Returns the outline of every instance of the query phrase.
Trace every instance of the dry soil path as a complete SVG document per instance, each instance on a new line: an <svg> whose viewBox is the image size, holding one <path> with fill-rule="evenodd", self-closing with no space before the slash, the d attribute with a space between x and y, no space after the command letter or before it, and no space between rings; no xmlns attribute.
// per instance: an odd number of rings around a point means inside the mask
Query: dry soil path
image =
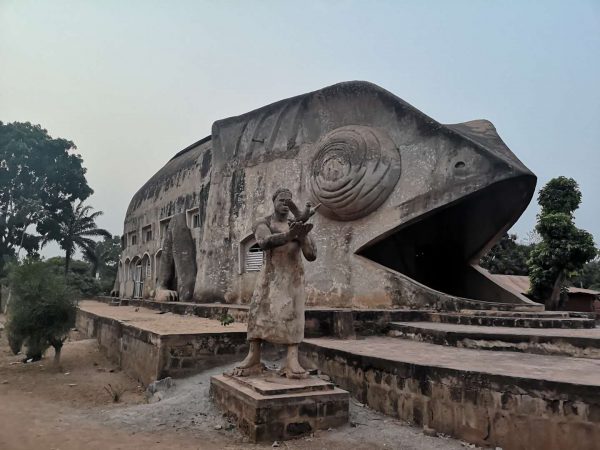
<svg viewBox="0 0 600 450"><path fill-rule="evenodd" d="M22 355L12 356L3 333L0 337L0 450L133 450L259 449L271 448L271 444L250 445L222 416L211 404L208 393L211 374L223 372L224 367L175 382L175 387L167 391L163 401L149 405L139 384L119 370L100 353L95 340L77 340L77 335L65 344L60 371L51 367L52 352L40 362L22 364ZM388 449L422 450L427 449L463 449L461 442L449 438L425 436L421 430L377 413L353 401L351 407L351 424L335 430L318 432L311 436L281 443L280 448L304 450L309 449L353 450ZM109 385L125 392L120 402L114 404L105 389ZM179 316L172 320L186 319Z"/></svg>

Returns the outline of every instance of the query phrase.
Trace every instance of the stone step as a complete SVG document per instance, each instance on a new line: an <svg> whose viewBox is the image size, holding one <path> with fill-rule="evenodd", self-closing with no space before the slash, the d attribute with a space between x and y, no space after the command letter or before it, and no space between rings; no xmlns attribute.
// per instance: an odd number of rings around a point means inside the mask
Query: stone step
<svg viewBox="0 0 600 450"><path fill-rule="evenodd" d="M371 337L357 340L324 338L306 339L300 346L302 360L326 373L337 386L348 391L361 402L374 409L417 425L466 440L482 447L537 450L577 448L597 449L600 435L600 360L561 356L530 354L505 351L489 351L450 347L388 337Z"/></svg>
<svg viewBox="0 0 600 450"><path fill-rule="evenodd" d="M526 312L514 311L501 311L491 310L487 311L483 310L463 310L459 313L466 315L489 317L508 317L531 318L567 318L571 317L569 312L559 311Z"/></svg>
<svg viewBox="0 0 600 450"><path fill-rule="evenodd" d="M497 351L511 351L540 354L568 356L595 359L600 359L600 329L562 329L558 328L550 329L503 327L493 327L451 324L424 322L391 322L389 336L442 345L482 350Z"/></svg>
<svg viewBox="0 0 600 450"><path fill-rule="evenodd" d="M431 312L426 314L426 320L433 322L440 323L469 325L490 326L516 327L531 328L595 328L595 322L593 319L579 318L548 318L526 317L494 316L476 316L468 314L444 313Z"/></svg>

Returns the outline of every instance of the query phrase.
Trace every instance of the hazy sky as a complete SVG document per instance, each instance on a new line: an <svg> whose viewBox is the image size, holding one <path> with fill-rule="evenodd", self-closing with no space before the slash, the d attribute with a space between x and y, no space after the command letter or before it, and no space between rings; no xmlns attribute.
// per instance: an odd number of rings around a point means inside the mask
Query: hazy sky
<svg viewBox="0 0 600 450"><path fill-rule="evenodd" d="M600 0L555 2L549 1L248 1L53 1L0 0L0 121L28 121L41 124L52 136L73 139L83 156L89 183L95 192L88 202L105 213L98 224L115 234L121 234L125 210L134 192L178 151L210 133L212 121L240 114L275 101L347 80L367 80L384 87L443 124L484 118L492 121L508 146L538 177L538 188L552 177L564 175L576 178L584 195L577 217L577 225L592 232L600 245ZM523 239L534 226L538 205L534 201L513 229Z"/></svg>

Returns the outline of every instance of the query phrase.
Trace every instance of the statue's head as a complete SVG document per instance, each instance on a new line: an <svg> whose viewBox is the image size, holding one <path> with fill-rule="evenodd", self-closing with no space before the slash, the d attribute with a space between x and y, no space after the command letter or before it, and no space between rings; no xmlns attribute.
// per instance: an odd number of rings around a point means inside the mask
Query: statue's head
<svg viewBox="0 0 600 450"><path fill-rule="evenodd" d="M289 203L292 198L292 194L290 190L286 188L280 188L275 191L272 198L274 205L275 212L281 215L286 215L290 212Z"/></svg>

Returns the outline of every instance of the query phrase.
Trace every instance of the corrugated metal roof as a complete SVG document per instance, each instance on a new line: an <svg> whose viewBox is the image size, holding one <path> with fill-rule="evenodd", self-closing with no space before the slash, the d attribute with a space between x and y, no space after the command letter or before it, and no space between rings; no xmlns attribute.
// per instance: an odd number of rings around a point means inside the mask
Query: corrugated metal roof
<svg viewBox="0 0 600 450"><path fill-rule="evenodd" d="M527 294L530 287L529 277L525 276L510 275L494 274L490 274L493 280L498 284L506 288L516 290L523 294ZM599 296L600 292L598 291L588 289L573 287L568 287L568 292L574 294L583 294Z"/></svg>
<svg viewBox="0 0 600 450"><path fill-rule="evenodd" d="M600 292L598 291L583 288L573 287L569 287L568 290L569 293L579 293L593 295L600 295Z"/></svg>

